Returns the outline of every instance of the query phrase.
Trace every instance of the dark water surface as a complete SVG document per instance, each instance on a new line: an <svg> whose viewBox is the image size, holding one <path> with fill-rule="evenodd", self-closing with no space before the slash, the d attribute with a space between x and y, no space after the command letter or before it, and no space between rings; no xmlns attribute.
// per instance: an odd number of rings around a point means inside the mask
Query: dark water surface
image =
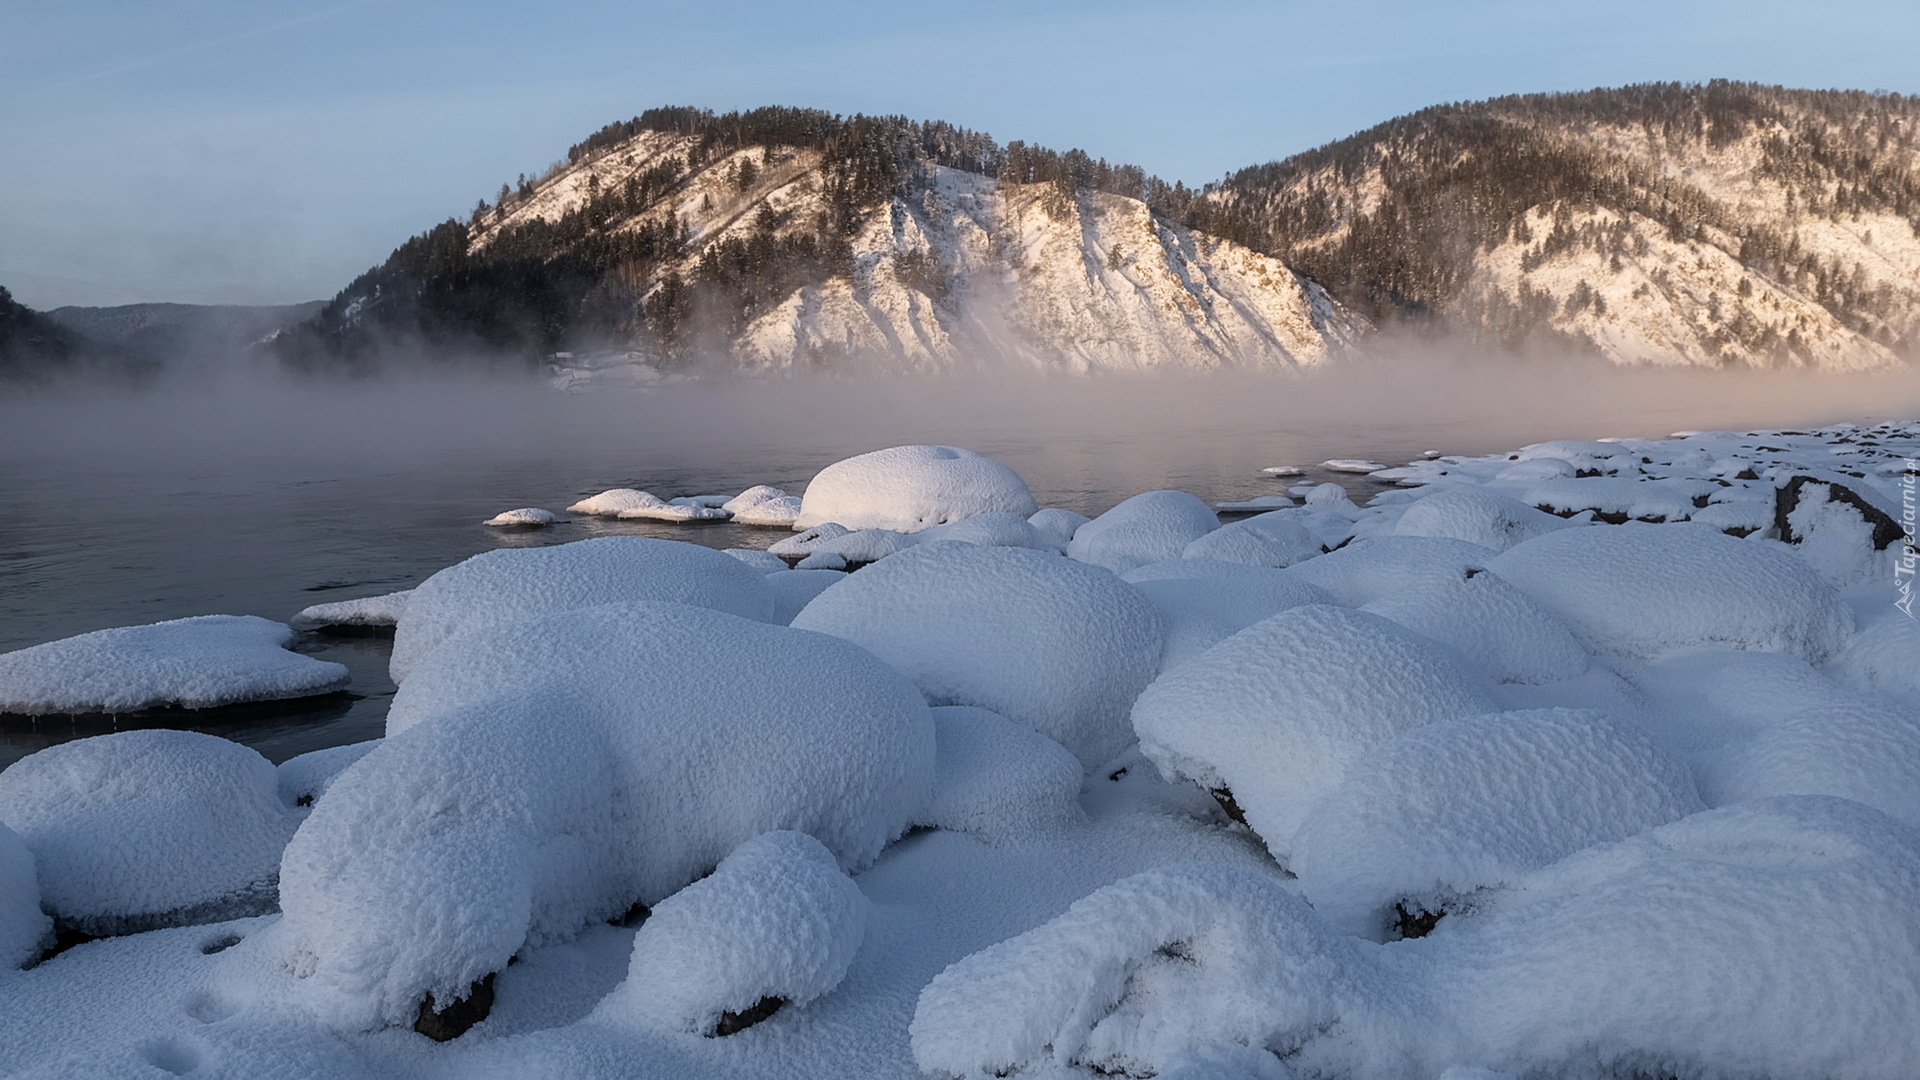
<svg viewBox="0 0 1920 1080"><path fill-rule="evenodd" d="M1114 385L1087 381L990 387L763 384L725 391L699 387L581 397L513 386L287 386L111 398L0 401L0 652L98 629L209 613L254 614L283 622L306 605L401 590L470 555L498 547L559 543L607 534L653 535L719 547L767 547L785 532L725 524L614 522L578 517L546 530L493 530L478 523L501 510L530 505L555 510L612 486L641 487L663 497L736 491L765 482L798 494L818 468L851 454L907 442L956 443L1003 460L1025 475L1040 503L1094 514L1139 491L1174 486L1214 502L1283 492L1295 482L1261 476L1261 467L1354 457L1399 464L1427 450L1480 454L1550 437L1665 434L1673 428L1810 422L1853 417L1828 402L1665 404L1623 398L1573 411L1445 400L1442 385L1394 382L1315 395L1292 383L1214 383L1198 391L1171 383ZM310 750L380 736L393 686L385 674L389 640L303 635L296 649L350 667L350 692L305 702L129 716L0 720L0 765L57 741L135 726L186 726L241 740L277 761ZM1311 471L1308 480L1339 480L1359 498L1375 488L1362 478Z"/></svg>

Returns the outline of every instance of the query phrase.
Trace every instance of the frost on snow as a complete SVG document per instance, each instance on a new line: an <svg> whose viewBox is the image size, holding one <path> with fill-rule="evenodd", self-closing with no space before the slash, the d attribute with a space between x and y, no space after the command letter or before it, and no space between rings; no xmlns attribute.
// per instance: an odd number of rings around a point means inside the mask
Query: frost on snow
<svg viewBox="0 0 1920 1080"><path fill-rule="evenodd" d="M596 1017L664 1031L706 1035L730 1034L728 1019L787 1006L803 1006L837 987L862 944L869 903L819 840L798 831L774 831L749 839L721 860L712 874L689 885L655 905L634 940L628 977L596 1008Z"/></svg>
<svg viewBox="0 0 1920 1080"><path fill-rule="evenodd" d="M1702 525L1629 525L1570 529L1541 535L1496 556L1486 565L1566 621L1574 634L1593 650L1631 657L1654 658L1679 649L1709 647L1790 652L1819 664L1841 651L1852 629L1852 614L1833 589L1788 548L1736 539Z"/></svg>
<svg viewBox="0 0 1920 1080"><path fill-rule="evenodd" d="M78 740L43 749L0 772L0 822L19 835L33 855L42 906L62 923L91 934L108 935L257 914L272 907L280 854L299 821L298 814L279 798L275 768L253 749L209 735L173 730L139 730Z"/></svg>
<svg viewBox="0 0 1920 1080"><path fill-rule="evenodd" d="M455 634L561 610L631 600L665 600L709 608L764 621L773 616L773 601L761 573L719 552L687 543L618 535L547 547L504 549L482 553L434 574L415 589L395 638L390 668L396 682L404 680L415 665Z"/></svg>
<svg viewBox="0 0 1920 1080"><path fill-rule="evenodd" d="M1203 502L1186 492L1163 490L1134 495L1078 529L1065 551L1072 558L1108 568L1117 573L1155 562L1182 557L1190 543L1220 527L1216 513Z"/></svg>
<svg viewBox="0 0 1920 1080"><path fill-rule="evenodd" d="M865 647L906 674L934 705L976 705L1027 725L1061 743L1091 770L1120 752L1132 741L1126 710L1152 677L1162 651L1163 629L1156 611L1134 590L1109 572L1041 551L931 542L879 561L827 589L793 620L794 627L834 634Z"/></svg>
<svg viewBox="0 0 1920 1080"><path fill-rule="evenodd" d="M1082 767L1075 757L1050 738L987 710L969 706L944 706L933 710L938 749L932 798L921 822L935 828L971 833L990 840L1026 831L1076 824L1085 820L1077 801L1082 781Z"/></svg>
<svg viewBox="0 0 1920 1080"><path fill-rule="evenodd" d="M1356 761L1338 787L1314 806L1295 836L1289 864L1316 910L1337 930L1379 940L1394 925L1396 904L1408 915L1437 915L1583 848L1626 837L1704 809L1686 767L1642 733L1591 711L1552 709L1494 714L1437 723L1415 729Z"/></svg>
<svg viewBox="0 0 1920 1080"><path fill-rule="evenodd" d="M348 670L342 665L320 661L285 650L294 637L288 626L253 616L208 615L92 632L0 655L0 713L38 715L54 713L127 712L163 706L206 708L239 702L286 699L333 692L348 684Z"/></svg>
<svg viewBox="0 0 1920 1080"><path fill-rule="evenodd" d="M1339 785L1347 769L1366 752L1424 724L1493 711L1477 679L1432 645L1386 619L1329 605L1295 607L1234 634L1196 659L1159 677L1134 703L1133 721L1143 751L1166 776L1192 780L1238 810L1277 858L1286 859L1294 833L1312 806Z"/></svg>
<svg viewBox="0 0 1920 1080"><path fill-rule="evenodd" d="M1010 467L962 448L943 446L902 446L867 453L829 465L809 482L795 526L804 529L832 521L850 529L879 528L909 533L984 513L1007 513L1027 517L1038 509L1024 481Z"/></svg>
<svg viewBox="0 0 1920 1080"><path fill-rule="evenodd" d="M565 939L590 923L658 902L696 879L744 841L772 829L796 829L820 839L846 869L863 867L922 813L930 791L935 749L929 710L911 685L879 660L843 641L679 604L639 602L580 609L468 631L428 657L396 695L385 741L335 780L287 849L282 869L283 948L312 1010L342 1027L411 1021L424 995L453 1002L526 945Z"/></svg>

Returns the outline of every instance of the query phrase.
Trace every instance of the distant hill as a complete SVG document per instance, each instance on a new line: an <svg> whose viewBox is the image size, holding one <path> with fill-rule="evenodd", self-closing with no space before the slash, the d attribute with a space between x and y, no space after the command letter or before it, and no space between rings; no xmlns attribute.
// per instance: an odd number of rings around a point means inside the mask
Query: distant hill
<svg viewBox="0 0 1920 1080"><path fill-rule="evenodd" d="M772 108L722 115L691 108L658 108L589 136L547 173L502 186L498 197L407 242L272 346L286 363L319 370L421 355L462 362L624 352L660 370L706 363L753 370L832 368L859 357L899 370L946 369L982 360L1064 370L1309 366L1334 360L1381 328L1459 337L1493 347L1594 353L1621 362L1848 368L1888 364L1920 352L1920 107L1913 97L1722 83L1663 84L1436 107L1194 191L1088 155L1006 143L949 124Z"/></svg>
<svg viewBox="0 0 1920 1080"><path fill-rule="evenodd" d="M7 289L0 287L0 382L33 382L73 375L125 378L149 375L153 366L110 345L94 341L48 317L15 302Z"/></svg>
<svg viewBox="0 0 1920 1080"><path fill-rule="evenodd" d="M60 307L45 313L48 319L97 342L112 345L138 357L164 363L235 355L263 342L282 329L310 319L324 307L322 300L292 305L255 306L148 303L108 307Z"/></svg>

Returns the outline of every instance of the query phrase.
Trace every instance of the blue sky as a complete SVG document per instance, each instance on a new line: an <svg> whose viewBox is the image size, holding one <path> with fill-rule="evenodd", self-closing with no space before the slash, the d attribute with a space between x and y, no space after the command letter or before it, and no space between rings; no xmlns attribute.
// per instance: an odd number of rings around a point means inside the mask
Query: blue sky
<svg viewBox="0 0 1920 1080"><path fill-rule="evenodd" d="M127 2L122 0L0 0L0 282L33 307L149 301L268 303L327 297L413 232L466 210L520 172L536 172L601 124L665 102L727 109L774 103L945 119L991 133L1138 163L1168 178L1197 183L1327 141L1427 104L1519 92L1721 77L1798 85L1920 92L1920 5L1908 0L1701 2L1674 0L1568 5L1506 0L1146 4L979 0L968 4L447 2L440 0Z"/></svg>

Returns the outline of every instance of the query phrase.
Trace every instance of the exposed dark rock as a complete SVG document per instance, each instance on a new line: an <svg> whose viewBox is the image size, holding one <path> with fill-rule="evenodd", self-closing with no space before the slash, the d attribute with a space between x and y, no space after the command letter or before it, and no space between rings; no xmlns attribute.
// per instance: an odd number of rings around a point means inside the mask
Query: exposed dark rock
<svg viewBox="0 0 1920 1080"><path fill-rule="evenodd" d="M467 996L449 1003L444 1009L435 1009L435 998L430 994L422 1001L418 1016L413 1026L416 1032L436 1041L443 1042L459 1037L488 1016L494 1001L494 974L490 973L472 985Z"/></svg>
<svg viewBox="0 0 1920 1080"><path fill-rule="evenodd" d="M650 908L646 905L636 901L626 912L621 915L609 920L610 925L622 927L636 927L644 923L650 915Z"/></svg>
<svg viewBox="0 0 1920 1080"><path fill-rule="evenodd" d="M213 955L230 948L244 940L244 935L233 933L226 933L204 942L201 947L201 952L205 955Z"/></svg>
<svg viewBox="0 0 1920 1080"><path fill-rule="evenodd" d="M1395 903L1394 911L1395 917L1394 928L1399 938L1408 939L1423 937L1430 933L1447 912L1443 910L1431 912L1416 904L1410 912L1406 901Z"/></svg>
<svg viewBox="0 0 1920 1080"><path fill-rule="evenodd" d="M1231 820L1242 825L1248 825L1244 812L1238 805L1229 789L1223 787L1212 789L1210 793Z"/></svg>
<svg viewBox="0 0 1920 1080"><path fill-rule="evenodd" d="M1885 550L1905 535L1901 525L1885 512L1848 487L1828 480L1797 473L1776 491L1774 522L1775 534L1782 542L1797 543L1805 538L1795 535L1789 516L1799 507L1804 489L1810 484L1827 486L1829 501L1846 505L1857 511L1872 528L1872 546L1875 551Z"/></svg>
<svg viewBox="0 0 1920 1080"><path fill-rule="evenodd" d="M720 1019L708 1037L723 1037L731 1035L757 1024L773 1016L785 1003L785 999L774 997L763 997L754 1005L740 1012L723 1012Z"/></svg>

